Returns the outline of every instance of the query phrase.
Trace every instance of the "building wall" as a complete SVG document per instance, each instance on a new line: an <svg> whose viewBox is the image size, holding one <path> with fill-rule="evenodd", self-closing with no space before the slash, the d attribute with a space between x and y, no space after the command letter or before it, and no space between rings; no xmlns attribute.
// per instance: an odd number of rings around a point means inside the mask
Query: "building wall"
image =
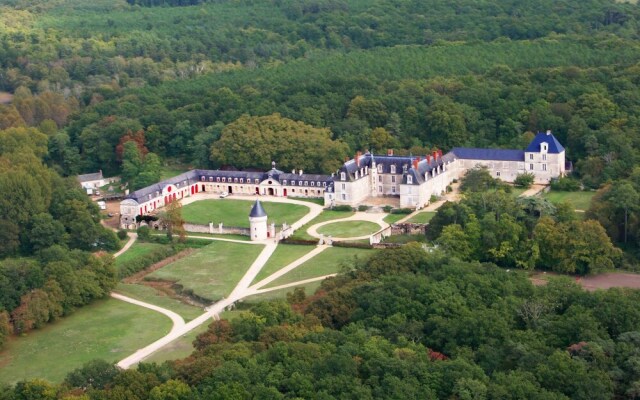
<svg viewBox="0 0 640 400"><path fill-rule="evenodd" d="M250 236L252 241L257 241L266 240L268 236L267 231L268 233L267 226L267 216L259 217L249 218L250 222Z"/></svg>

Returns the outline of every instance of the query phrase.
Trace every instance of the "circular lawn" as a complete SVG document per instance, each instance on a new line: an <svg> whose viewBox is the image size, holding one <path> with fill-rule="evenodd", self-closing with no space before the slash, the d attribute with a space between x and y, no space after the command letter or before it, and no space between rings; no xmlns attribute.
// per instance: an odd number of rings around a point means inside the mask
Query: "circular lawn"
<svg viewBox="0 0 640 400"><path fill-rule="evenodd" d="M317 232L326 236L330 236L340 238L346 238L366 236L374 233L381 229L381 226L375 223L367 221L345 221L343 222L337 222L328 224L318 228Z"/></svg>

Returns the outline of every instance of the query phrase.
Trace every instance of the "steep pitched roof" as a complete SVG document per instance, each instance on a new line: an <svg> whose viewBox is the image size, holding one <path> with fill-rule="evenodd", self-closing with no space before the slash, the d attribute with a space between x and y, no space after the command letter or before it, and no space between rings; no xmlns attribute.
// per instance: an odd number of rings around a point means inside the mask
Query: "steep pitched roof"
<svg viewBox="0 0 640 400"><path fill-rule="evenodd" d="M539 152L541 143L546 142L548 145L548 153L553 154L558 154L564 151L564 148L550 131L545 132L539 132L534 138L525 151L528 152Z"/></svg>
<svg viewBox="0 0 640 400"><path fill-rule="evenodd" d="M493 149L471 148L455 147L451 151L457 158L464 159L485 160L508 161L524 161L524 151L520 150L506 149Z"/></svg>
<svg viewBox="0 0 640 400"><path fill-rule="evenodd" d="M259 200L256 200L256 201L253 206L249 215L250 218L264 217L267 216L267 215Z"/></svg>

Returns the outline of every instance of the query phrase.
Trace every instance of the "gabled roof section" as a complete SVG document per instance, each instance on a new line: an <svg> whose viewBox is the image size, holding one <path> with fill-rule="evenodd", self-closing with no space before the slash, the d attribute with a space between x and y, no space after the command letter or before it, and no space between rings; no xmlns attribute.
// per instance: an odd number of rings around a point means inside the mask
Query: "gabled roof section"
<svg viewBox="0 0 640 400"><path fill-rule="evenodd" d="M451 150L451 153L455 154L456 157L461 159L484 160L507 161L524 161L524 151L520 150L506 149L493 149L471 148L456 147Z"/></svg>
<svg viewBox="0 0 640 400"><path fill-rule="evenodd" d="M266 217L267 215L259 200L256 200L256 201L253 206L249 215L250 218Z"/></svg>
<svg viewBox="0 0 640 400"><path fill-rule="evenodd" d="M102 171L98 171L100 172L78 175L77 178L80 183L99 180L103 179L103 175Z"/></svg>
<svg viewBox="0 0 640 400"><path fill-rule="evenodd" d="M539 132L534 138L525 151L528 152L540 152L541 146L540 148L541 143L546 142L548 145L548 149L547 153L554 154L558 154L564 151L564 148L550 131L545 132Z"/></svg>

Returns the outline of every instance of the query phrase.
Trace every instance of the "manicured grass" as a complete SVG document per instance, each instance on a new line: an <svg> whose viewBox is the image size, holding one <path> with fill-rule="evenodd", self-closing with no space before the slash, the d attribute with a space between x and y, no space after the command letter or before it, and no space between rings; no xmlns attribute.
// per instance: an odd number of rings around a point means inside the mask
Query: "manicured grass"
<svg viewBox="0 0 640 400"><path fill-rule="evenodd" d="M319 228L317 232L326 236L330 235L334 237L343 238L356 237L363 236L374 233L381 229L380 225L367 221L345 221L343 222L337 222L325 225Z"/></svg>
<svg viewBox="0 0 640 400"><path fill-rule="evenodd" d="M286 299L287 293L292 293L295 289L300 287L304 288L306 296L312 296L320 285L322 281L316 281L303 285L286 288L272 291L256 295L243 299L243 302L250 303L248 304L264 301L269 301L279 299Z"/></svg>
<svg viewBox="0 0 640 400"><path fill-rule="evenodd" d="M416 214L406 222L413 223L425 224L428 223L436 214L436 212L430 211L427 211Z"/></svg>
<svg viewBox="0 0 640 400"><path fill-rule="evenodd" d="M314 198L300 197L296 197L288 196L288 199L308 202L324 206L324 199L320 198Z"/></svg>
<svg viewBox="0 0 640 400"><path fill-rule="evenodd" d="M0 353L0 383L13 383L20 380L41 378L55 382L61 382L67 373L81 366L88 361L99 358L112 362L118 361L133 353L138 349L158 339L169 332L172 325L170 319L159 313L115 299L109 299L96 302L80 309L73 314L40 330L32 331L26 336L11 339Z"/></svg>
<svg viewBox="0 0 640 400"><path fill-rule="evenodd" d="M596 193L597 192L585 191L568 192L562 191L554 191L552 190L547 193L543 193L543 197L554 203L559 203L564 201L568 201L574 205L575 209L581 210L585 210L589 209L591 200Z"/></svg>
<svg viewBox="0 0 640 400"><path fill-rule="evenodd" d="M229 295L238 282L263 249L263 245L258 245L216 241L188 256L166 266L152 273L147 277L175 282L192 291L197 295L205 299L216 301Z"/></svg>
<svg viewBox="0 0 640 400"><path fill-rule="evenodd" d="M201 237L212 238L227 239L245 241L251 241L251 237L242 235L234 234L212 234L204 233L188 232L186 237Z"/></svg>
<svg viewBox="0 0 640 400"><path fill-rule="evenodd" d="M298 281L340 272L345 267L351 267L356 258L363 258L368 257L377 250L336 247L332 247L327 249L298 267L281 277L267 285L266 287L275 287L281 285Z"/></svg>
<svg viewBox="0 0 640 400"><path fill-rule="evenodd" d="M124 263L131 261L135 259L142 258L165 245L154 243L148 243L136 241L128 250L116 258L115 263L117 268Z"/></svg>
<svg viewBox="0 0 640 400"><path fill-rule="evenodd" d="M312 246L294 245L280 244L260 271L252 283L253 284L258 282L291 263L314 249L316 247Z"/></svg>
<svg viewBox="0 0 640 400"><path fill-rule="evenodd" d="M206 323L201 325L185 335L182 336L162 348L143 361L143 362L148 363L152 362L161 363L170 360L176 360L184 358L190 355L194 351L193 342L199 334L205 332L208 328L209 323Z"/></svg>
<svg viewBox="0 0 640 400"><path fill-rule="evenodd" d="M316 224L327 221L338 219L347 218L353 215L355 212L341 211L337 211L325 210L310 222L304 225L296 231L292 237L295 239L312 240L317 239L307 234L308 228Z"/></svg>
<svg viewBox="0 0 640 400"><path fill-rule="evenodd" d="M388 215L384 217L384 221L389 224L392 224L406 217L408 215L406 214L388 214Z"/></svg>
<svg viewBox="0 0 640 400"><path fill-rule="evenodd" d="M511 192L510 194L514 197L518 197L528 189L524 188L517 187L513 187Z"/></svg>
<svg viewBox="0 0 640 400"><path fill-rule="evenodd" d="M212 222L216 225L222 222L225 226L236 227L242 227L249 228L249 223L248 216L255 201L228 199L214 199L198 201L182 207L182 215L187 222L205 224ZM295 204L268 202L261 202L268 216L268 224L273 222L279 225L285 222L290 225L301 218L309 212L309 208L305 206Z"/></svg>
<svg viewBox="0 0 640 400"><path fill-rule="evenodd" d="M172 311L183 317L185 321L189 321L203 314L205 311L198 307L187 304L179 300L170 297L155 288L139 284L129 284L121 283L113 290L117 293L148 303L162 307Z"/></svg>

